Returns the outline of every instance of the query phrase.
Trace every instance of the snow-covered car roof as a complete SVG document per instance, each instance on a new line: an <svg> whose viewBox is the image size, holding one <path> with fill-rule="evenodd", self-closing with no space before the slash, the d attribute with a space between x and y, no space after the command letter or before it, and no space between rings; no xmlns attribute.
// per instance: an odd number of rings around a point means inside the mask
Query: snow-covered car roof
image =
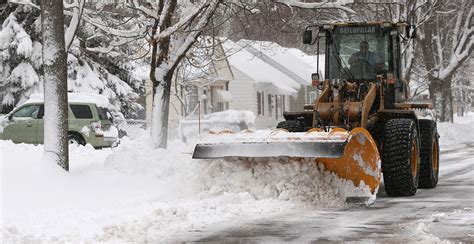
<svg viewBox="0 0 474 244"><path fill-rule="evenodd" d="M103 95L98 94L86 93L68 93L68 102L71 103L89 103L96 104L97 106L106 108L109 107L109 103L108 98ZM34 103L43 103L44 101L44 94L42 93L35 93L37 94L32 94L26 102L25 104Z"/></svg>

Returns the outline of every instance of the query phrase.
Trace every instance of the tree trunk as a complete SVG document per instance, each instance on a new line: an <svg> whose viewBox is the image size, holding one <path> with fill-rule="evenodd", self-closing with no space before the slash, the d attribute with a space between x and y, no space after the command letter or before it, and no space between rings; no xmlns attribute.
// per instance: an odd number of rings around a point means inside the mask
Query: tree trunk
<svg viewBox="0 0 474 244"><path fill-rule="evenodd" d="M156 92L154 96L152 122L151 134L153 143L156 148L167 148L168 124L170 97L171 81L172 79L173 71L167 71L163 78L155 88L154 86Z"/></svg>
<svg viewBox="0 0 474 244"><path fill-rule="evenodd" d="M433 105L436 112L436 119L441 122L453 121L453 99L451 87L451 80L441 80L437 78L430 76L429 79L430 83L429 88L430 96L432 100Z"/></svg>
<svg viewBox="0 0 474 244"><path fill-rule="evenodd" d="M50 160L58 164L67 171L69 170L68 153L68 110L67 87L67 56L65 46L63 5L63 1L51 0L41 0L41 16L43 47L42 51L43 55L44 83L44 155L45 159Z"/></svg>

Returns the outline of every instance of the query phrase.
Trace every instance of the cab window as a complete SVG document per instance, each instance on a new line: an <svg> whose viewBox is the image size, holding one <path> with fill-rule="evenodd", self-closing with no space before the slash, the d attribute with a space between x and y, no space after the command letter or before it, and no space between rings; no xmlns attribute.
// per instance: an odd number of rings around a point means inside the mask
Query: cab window
<svg viewBox="0 0 474 244"><path fill-rule="evenodd" d="M70 105L71 110L73 114L76 119L93 119L93 115L89 105Z"/></svg>
<svg viewBox="0 0 474 244"><path fill-rule="evenodd" d="M13 117L16 118L31 118L36 119L38 115L39 111L40 105L28 105L21 108L13 114Z"/></svg>

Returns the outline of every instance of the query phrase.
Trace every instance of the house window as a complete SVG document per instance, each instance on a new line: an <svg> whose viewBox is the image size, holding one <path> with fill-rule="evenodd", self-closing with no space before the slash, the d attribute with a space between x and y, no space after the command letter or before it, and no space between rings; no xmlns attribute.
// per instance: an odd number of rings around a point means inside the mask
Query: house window
<svg viewBox="0 0 474 244"><path fill-rule="evenodd" d="M277 120L279 115L283 115L284 107L284 101L285 97L284 95L280 95L276 102L277 110L276 108L277 114Z"/></svg>
<svg viewBox="0 0 474 244"><path fill-rule="evenodd" d="M272 99L272 95L270 94L268 94L268 103L269 117L272 117L273 108Z"/></svg>
<svg viewBox="0 0 474 244"><path fill-rule="evenodd" d="M282 95L282 112L286 111L285 96L286 95Z"/></svg>
<svg viewBox="0 0 474 244"><path fill-rule="evenodd" d="M198 88L195 86L186 86L185 88L186 106L187 112L186 110L186 115L188 115L197 111L198 103Z"/></svg>
<svg viewBox="0 0 474 244"><path fill-rule="evenodd" d="M202 102L203 110L203 114L208 114L208 98L207 93L208 93L206 89L204 89L203 92Z"/></svg>
<svg viewBox="0 0 474 244"><path fill-rule="evenodd" d="M310 91L308 95L309 97L309 102L307 103L311 104L315 104L314 103L317 97L317 92L315 91L311 91L311 93Z"/></svg>
<svg viewBox="0 0 474 244"><path fill-rule="evenodd" d="M261 104L261 93L259 92L257 92L257 113L258 115L262 115Z"/></svg>
<svg viewBox="0 0 474 244"><path fill-rule="evenodd" d="M219 112L224 111L224 102L217 102L217 103L216 107L213 107L215 111L213 112Z"/></svg>
<svg viewBox="0 0 474 244"><path fill-rule="evenodd" d="M263 116L264 114L264 93L262 92L257 92L257 113L259 116Z"/></svg>
<svg viewBox="0 0 474 244"><path fill-rule="evenodd" d="M279 111L278 113L279 108L279 104L278 104L279 102L278 95L275 95L275 111L276 119L278 119Z"/></svg>

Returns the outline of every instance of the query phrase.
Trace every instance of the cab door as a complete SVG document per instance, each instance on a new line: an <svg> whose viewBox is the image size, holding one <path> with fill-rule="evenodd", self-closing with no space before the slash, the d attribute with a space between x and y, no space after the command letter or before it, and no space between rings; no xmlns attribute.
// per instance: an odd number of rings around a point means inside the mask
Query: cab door
<svg viewBox="0 0 474 244"><path fill-rule="evenodd" d="M16 143L36 143L37 121L40 105L38 104L29 104L19 108L9 117L9 124L4 129L4 139L9 139Z"/></svg>

